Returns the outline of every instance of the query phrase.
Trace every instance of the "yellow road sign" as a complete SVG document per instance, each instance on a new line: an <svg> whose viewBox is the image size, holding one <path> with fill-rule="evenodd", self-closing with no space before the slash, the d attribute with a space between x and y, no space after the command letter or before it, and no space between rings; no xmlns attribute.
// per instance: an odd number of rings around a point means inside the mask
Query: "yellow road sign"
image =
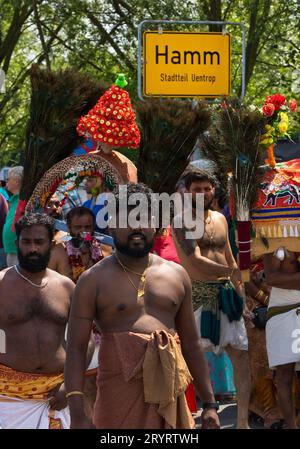
<svg viewBox="0 0 300 449"><path fill-rule="evenodd" d="M143 57L144 61L143 72L143 95L148 96L171 97L193 97L197 96L208 97L218 97L230 95L231 88L230 63L230 34L208 33L157 31L145 31L143 35Z"/></svg>

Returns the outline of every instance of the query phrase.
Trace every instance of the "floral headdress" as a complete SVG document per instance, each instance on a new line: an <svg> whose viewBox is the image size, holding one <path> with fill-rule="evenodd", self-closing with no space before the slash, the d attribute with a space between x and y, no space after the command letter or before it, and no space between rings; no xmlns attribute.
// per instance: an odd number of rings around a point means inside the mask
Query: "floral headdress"
<svg viewBox="0 0 300 449"><path fill-rule="evenodd" d="M286 137L290 138L288 133L289 123L289 115L287 114L296 112L298 107L296 99L290 99L288 106L286 103L286 96L279 94L275 94L266 97L262 110L263 115L267 117L269 123L264 126L266 131L262 136L261 144L266 146L268 151L268 162L271 167L275 167L276 163L273 152L274 146L278 138Z"/></svg>
<svg viewBox="0 0 300 449"><path fill-rule="evenodd" d="M135 114L133 110L128 92L123 89L127 84L123 74L119 74L115 84L108 89L101 97L93 108L89 111L87 115L81 117L77 125L77 131L80 136L84 136L91 139L100 148L106 153L110 153L114 147L123 147L138 148L140 141L140 132L135 120Z"/></svg>

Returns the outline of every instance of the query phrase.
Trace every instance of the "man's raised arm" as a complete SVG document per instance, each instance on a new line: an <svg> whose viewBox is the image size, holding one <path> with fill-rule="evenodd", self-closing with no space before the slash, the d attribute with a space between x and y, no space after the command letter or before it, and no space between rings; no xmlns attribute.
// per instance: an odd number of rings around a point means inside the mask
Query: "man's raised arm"
<svg viewBox="0 0 300 449"><path fill-rule="evenodd" d="M226 277L230 276L234 280L240 280L240 272L236 266L232 267L227 266L216 262L211 260L206 257L202 256L200 248L195 239L186 239L186 232L184 229L178 228L173 227L173 234L175 237L175 242L181 249L189 260L194 269L199 271L200 274L204 276L208 280L215 280L219 277Z"/></svg>

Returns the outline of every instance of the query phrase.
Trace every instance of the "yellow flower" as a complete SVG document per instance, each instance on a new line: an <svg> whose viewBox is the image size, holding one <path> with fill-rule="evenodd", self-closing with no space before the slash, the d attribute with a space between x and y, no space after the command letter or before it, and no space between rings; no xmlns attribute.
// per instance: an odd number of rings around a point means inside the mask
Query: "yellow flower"
<svg viewBox="0 0 300 449"><path fill-rule="evenodd" d="M280 112L280 116L281 122L286 122L288 126L289 121L288 116L285 112L284 112Z"/></svg>
<svg viewBox="0 0 300 449"><path fill-rule="evenodd" d="M288 126L288 122L284 121L280 121L278 125L278 128L281 134L285 134L287 132Z"/></svg>
<svg viewBox="0 0 300 449"><path fill-rule="evenodd" d="M272 133L274 131L274 127L272 127L272 126L267 124L266 126L265 124L265 129L267 130L268 134Z"/></svg>
<svg viewBox="0 0 300 449"><path fill-rule="evenodd" d="M268 146L272 144L273 142L273 138L271 137L269 138L265 138L259 142L263 145L268 145Z"/></svg>

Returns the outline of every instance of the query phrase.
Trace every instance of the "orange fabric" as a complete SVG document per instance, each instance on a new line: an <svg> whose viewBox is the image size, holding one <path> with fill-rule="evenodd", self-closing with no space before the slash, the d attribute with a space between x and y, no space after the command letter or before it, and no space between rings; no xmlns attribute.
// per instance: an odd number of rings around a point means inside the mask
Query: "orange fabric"
<svg viewBox="0 0 300 449"><path fill-rule="evenodd" d="M146 403L151 403L158 404L158 412L173 429L181 428L182 429L192 428L190 419L191 415L188 409L184 393L192 379L180 349L179 345L173 335L163 330L153 332L150 336L146 350L143 365L144 394Z"/></svg>
<svg viewBox="0 0 300 449"><path fill-rule="evenodd" d="M61 420L58 418L54 418L55 412L55 410L50 409L49 412L49 429L60 429L64 428L62 426Z"/></svg>
<svg viewBox="0 0 300 449"><path fill-rule="evenodd" d="M9 367L0 364L0 395L16 398L25 399L45 399L54 388L63 383L64 377L63 373L49 375L28 373L17 371Z"/></svg>
<svg viewBox="0 0 300 449"><path fill-rule="evenodd" d="M130 332L108 333L102 333L99 355L99 364L97 381L98 387L97 397L94 410L94 422L97 428L123 429L137 429L194 428L195 424L187 405L184 393L191 380L191 378L173 334L163 331L157 331L151 334L139 334Z"/></svg>

